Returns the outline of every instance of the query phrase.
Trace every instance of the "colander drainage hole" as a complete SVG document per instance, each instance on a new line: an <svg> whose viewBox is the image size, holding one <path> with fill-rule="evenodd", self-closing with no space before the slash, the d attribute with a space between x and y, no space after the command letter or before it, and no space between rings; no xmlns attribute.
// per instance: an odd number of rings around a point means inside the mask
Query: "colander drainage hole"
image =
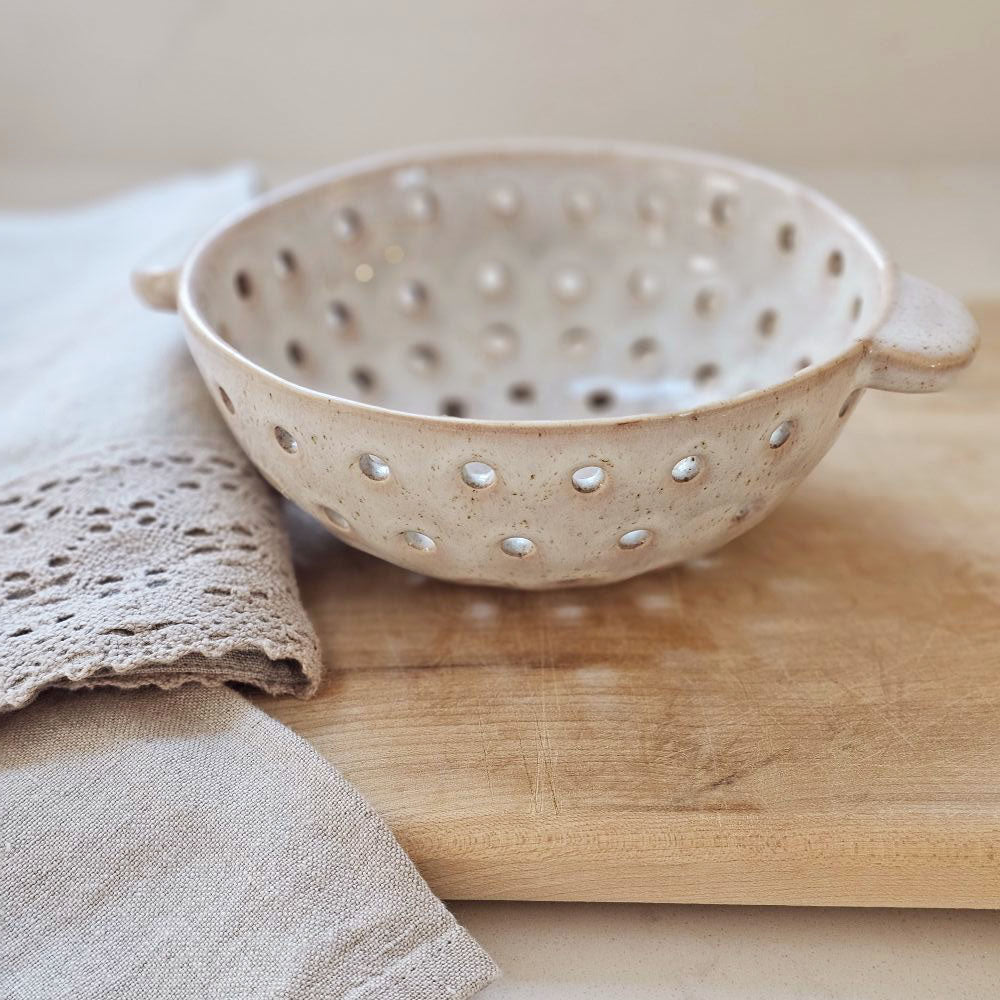
<svg viewBox="0 0 1000 1000"><path fill-rule="evenodd" d="M344 333L351 326L352 320L352 315L350 310L346 304L338 300L334 300L329 303L326 310L326 316L327 322L333 329L339 333Z"/></svg>
<svg viewBox="0 0 1000 1000"><path fill-rule="evenodd" d="M827 259L827 270L830 275L834 277L839 277L844 272L844 254L839 250L833 250L829 255Z"/></svg>
<svg viewBox="0 0 1000 1000"><path fill-rule="evenodd" d="M606 475L602 468L594 466L582 467L572 473L572 483L576 491L583 493L592 493L599 489L605 481Z"/></svg>
<svg viewBox="0 0 1000 1000"><path fill-rule="evenodd" d="M569 354L579 356L585 354L591 349L593 340L592 334L584 327L576 326L564 331L561 337L561 347Z"/></svg>
<svg viewBox="0 0 1000 1000"><path fill-rule="evenodd" d="M408 361L410 369L419 373L426 373L439 366L440 358L437 349L431 345L419 344L410 349Z"/></svg>
<svg viewBox="0 0 1000 1000"><path fill-rule="evenodd" d="M790 253L795 249L796 241L796 231L795 226L791 223L784 223L779 228L777 234L777 241L779 249L786 253Z"/></svg>
<svg viewBox="0 0 1000 1000"><path fill-rule="evenodd" d="M776 449L782 447L789 439L792 433L793 425L791 421L783 421L773 430L769 438L769 444L772 449Z"/></svg>
<svg viewBox="0 0 1000 1000"><path fill-rule="evenodd" d="M694 382L699 385L704 385L716 378L719 374L719 366L713 363L705 363L697 367L694 373Z"/></svg>
<svg viewBox="0 0 1000 1000"><path fill-rule="evenodd" d="M447 398L441 402L441 414L447 416L457 418L463 418L467 416L468 410L466 404L462 400L455 398Z"/></svg>
<svg viewBox="0 0 1000 1000"><path fill-rule="evenodd" d="M533 554L536 550L535 544L528 538L516 536L504 538L501 544L501 548L504 553L510 556L518 558L524 558Z"/></svg>
<svg viewBox="0 0 1000 1000"><path fill-rule="evenodd" d="M577 303L585 297L589 288L587 275L578 268L571 266L566 266L558 269L552 276L550 286L553 296L563 303L568 305Z"/></svg>
<svg viewBox="0 0 1000 1000"><path fill-rule="evenodd" d="M286 279L291 277L297 270L297 259L291 250L287 249L281 249L276 254L274 260L274 269L276 274L279 279Z"/></svg>
<svg viewBox="0 0 1000 1000"><path fill-rule="evenodd" d="M651 532L646 529L634 529L623 534L618 541L619 546L623 549L629 550L638 548L647 543L651 537Z"/></svg>
<svg viewBox="0 0 1000 1000"><path fill-rule="evenodd" d="M633 359L640 362L650 358L657 353L658 345L655 339L651 337L645 336L637 339L633 342L630 348L630 354Z"/></svg>
<svg viewBox="0 0 1000 1000"><path fill-rule="evenodd" d="M535 400L535 388L531 383L523 382L519 382L510 386L508 390L508 397L512 402L523 403L529 403Z"/></svg>
<svg viewBox="0 0 1000 1000"><path fill-rule="evenodd" d="M670 198L666 192L658 188L654 188L640 193L636 201L636 211L640 220L650 226L659 226L666 222L670 214Z"/></svg>
<svg viewBox="0 0 1000 1000"><path fill-rule="evenodd" d="M648 304L654 301L660 296L662 289L662 284L658 275L650 271L640 268L630 272L626 282L630 294L639 303Z"/></svg>
<svg viewBox="0 0 1000 1000"><path fill-rule="evenodd" d="M349 244L357 241L361 234L362 228L362 221L358 212L353 207L343 207L334 214L332 221L332 228L336 239L343 244Z"/></svg>
<svg viewBox="0 0 1000 1000"><path fill-rule="evenodd" d="M221 385L217 387L220 398L227 411L231 414L235 415L235 407L230 397L224 388Z"/></svg>
<svg viewBox="0 0 1000 1000"><path fill-rule="evenodd" d="M759 334L764 337L770 337L776 331L778 320L778 315L775 309L768 308L764 310L759 314L757 322L757 329Z"/></svg>
<svg viewBox="0 0 1000 1000"><path fill-rule="evenodd" d="M298 450L298 445L296 440L290 432L281 426L275 426L273 430L275 438L278 443L283 450L290 454L295 454Z"/></svg>
<svg viewBox="0 0 1000 1000"><path fill-rule="evenodd" d="M496 471L486 463L474 461L462 465L461 476L465 484L476 490L490 488L496 481Z"/></svg>
<svg viewBox="0 0 1000 1000"><path fill-rule="evenodd" d="M398 307L403 314L415 318L427 308L429 300L429 293L426 285L416 280L404 283L398 288L396 299Z"/></svg>
<svg viewBox="0 0 1000 1000"><path fill-rule="evenodd" d="M591 410L598 411L603 411L608 409L614 405L615 399L613 393L605 389L601 389L590 392L586 399L587 405Z"/></svg>
<svg viewBox="0 0 1000 1000"><path fill-rule="evenodd" d="M517 349L517 335L515 330L506 323L493 323L486 327L481 336L482 349L486 355L493 359L504 359L514 354Z"/></svg>
<svg viewBox="0 0 1000 1000"><path fill-rule="evenodd" d="M519 191L513 184L506 182L501 182L490 191L487 197L489 207L500 219L510 219L516 215L521 205L521 196Z"/></svg>
<svg viewBox="0 0 1000 1000"><path fill-rule="evenodd" d="M509 269L502 262L490 260L480 264L476 271L475 280L477 289L484 298L491 299L500 299L509 291L511 283L511 277Z"/></svg>
<svg viewBox="0 0 1000 1000"><path fill-rule="evenodd" d="M701 470L701 460L696 456L692 455L679 460L673 467L671 474L673 480L678 483L687 483L697 477Z"/></svg>
<svg viewBox="0 0 1000 1000"><path fill-rule="evenodd" d="M434 221L438 213L438 200L436 194L428 188L421 186L415 186L404 192L403 201L403 210L409 221L419 224L426 224Z"/></svg>
<svg viewBox="0 0 1000 1000"><path fill-rule="evenodd" d="M735 202L732 196L721 192L712 199L710 207L710 213L713 224L719 227L724 227L730 224L733 220L735 208Z"/></svg>
<svg viewBox="0 0 1000 1000"><path fill-rule="evenodd" d="M363 474L368 478L374 481L385 481L390 477L391 471L387 462L382 458L371 453L368 453L361 456L359 460L359 466Z"/></svg>
<svg viewBox="0 0 1000 1000"><path fill-rule="evenodd" d="M290 340L286 345L286 354L290 362L296 366L301 366L305 360L305 351L301 344L295 340Z"/></svg>
<svg viewBox="0 0 1000 1000"><path fill-rule="evenodd" d="M252 283L249 275L246 271L240 270L235 273L234 278L234 285L237 295L242 299L248 299L252 293Z"/></svg>
<svg viewBox="0 0 1000 1000"><path fill-rule="evenodd" d="M345 517L337 511L321 504L320 509L325 518L335 527L342 531L346 532L351 530L351 526Z"/></svg>
<svg viewBox="0 0 1000 1000"><path fill-rule="evenodd" d="M374 388L376 380L374 373L369 368L363 367L357 367L351 371L351 379L356 388L362 392L369 392Z"/></svg>
<svg viewBox="0 0 1000 1000"><path fill-rule="evenodd" d="M695 312L698 316L705 317L711 316L717 311L719 303L719 297L716 291L707 287L698 291L694 298L693 307Z"/></svg>
<svg viewBox="0 0 1000 1000"><path fill-rule="evenodd" d="M600 208L600 199L597 193L588 187L577 187L567 192L563 201L563 207L569 221L578 224L582 224L590 221L597 215Z"/></svg>
<svg viewBox="0 0 1000 1000"><path fill-rule="evenodd" d="M429 553L434 552L436 548L436 543L431 537L424 533L414 530L409 530L402 533L407 544L412 548L418 551Z"/></svg>

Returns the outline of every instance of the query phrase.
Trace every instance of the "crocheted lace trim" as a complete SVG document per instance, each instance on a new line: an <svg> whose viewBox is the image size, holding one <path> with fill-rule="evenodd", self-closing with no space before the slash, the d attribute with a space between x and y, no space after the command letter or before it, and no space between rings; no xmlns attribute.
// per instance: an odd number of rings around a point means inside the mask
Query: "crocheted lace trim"
<svg viewBox="0 0 1000 1000"><path fill-rule="evenodd" d="M172 441L153 446L113 448L22 479L0 490L0 711L21 707L47 686L156 685L167 688L191 681L217 685L235 680L273 693L307 696L317 688L322 666L317 641L300 602L277 500L242 453L200 441Z"/></svg>

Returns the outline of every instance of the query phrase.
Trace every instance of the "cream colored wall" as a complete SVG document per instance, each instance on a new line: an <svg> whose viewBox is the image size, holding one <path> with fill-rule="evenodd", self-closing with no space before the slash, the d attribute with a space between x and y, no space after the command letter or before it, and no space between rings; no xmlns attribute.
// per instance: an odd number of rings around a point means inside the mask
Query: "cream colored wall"
<svg viewBox="0 0 1000 1000"><path fill-rule="evenodd" d="M0 0L0 154L9 163L123 162L158 172L176 165L207 165L242 156L309 167L379 148L471 135L559 133L640 138L716 149L778 164L1000 160L1000 1L842 0L764 0L760 2L530 0L369 0L365 2L194 0L90 0L57 3L34 0Z"/></svg>

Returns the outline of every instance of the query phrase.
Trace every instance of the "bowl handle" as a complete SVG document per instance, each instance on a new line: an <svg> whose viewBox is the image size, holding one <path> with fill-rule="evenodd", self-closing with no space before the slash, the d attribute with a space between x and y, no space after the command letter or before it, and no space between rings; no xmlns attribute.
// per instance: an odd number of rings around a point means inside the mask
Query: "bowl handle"
<svg viewBox="0 0 1000 1000"><path fill-rule="evenodd" d="M180 267L148 267L133 271L131 277L132 288L139 298L150 308L161 311L176 312L178 307L177 296L180 273Z"/></svg>
<svg viewBox="0 0 1000 1000"><path fill-rule="evenodd" d="M979 333L974 319L959 300L922 280L904 273L899 275L895 298L883 321L866 341L868 372L866 385L873 388L904 392L927 392L939 390L948 384L954 375L970 363L978 345Z"/></svg>

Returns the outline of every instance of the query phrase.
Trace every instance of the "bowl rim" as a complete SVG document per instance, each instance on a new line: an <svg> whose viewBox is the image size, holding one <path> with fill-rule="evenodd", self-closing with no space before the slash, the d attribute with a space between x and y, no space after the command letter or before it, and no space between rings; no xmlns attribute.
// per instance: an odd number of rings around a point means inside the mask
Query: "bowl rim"
<svg viewBox="0 0 1000 1000"><path fill-rule="evenodd" d="M897 267L878 240L851 213L814 188L777 171L733 157L663 144L587 138L534 137L450 141L400 148L356 158L281 185L254 198L212 226L186 256L181 267L177 289L177 308L189 332L208 349L224 356L252 377L278 389L373 416L388 416L398 420L417 421L464 431L508 429L526 431L583 429L695 419L739 405L781 395L787 390L820 380L853 363L858 366L870 349L871 342L891 311L899 280ZM684 410L640 412L608 416L520 419L459 417L402 410L328 393L303 385L279 375L243 354L217 334L195 302L192 287L201 264L217 244L239 225L277 205L329 185L373 173L456 160L488 157L573 156L615 159L641 159L690 164L748 177L815 204L852 235L873 260L880 283L880 299L873 318L841 351L820 364L802 369L784 380Z"/></svg>

